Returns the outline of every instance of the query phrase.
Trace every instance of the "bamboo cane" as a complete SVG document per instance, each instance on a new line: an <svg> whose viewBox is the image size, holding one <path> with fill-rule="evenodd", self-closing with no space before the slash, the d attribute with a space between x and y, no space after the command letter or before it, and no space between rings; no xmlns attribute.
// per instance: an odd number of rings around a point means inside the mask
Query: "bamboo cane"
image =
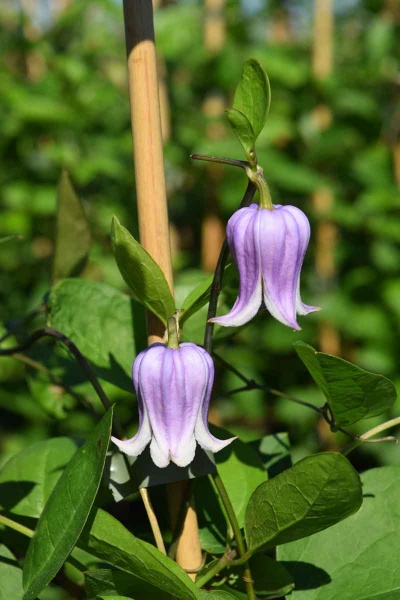
<svg viewBox="0 0 400 600"><path fill-rule="evenodd" d="M172 291L173 281L169 237L162 141L154 33L152 0L124 0L124 15L128 62L129 91L130 97L137 199L140 239L143 246L160 266ZM192 509L187 512L176 554L176 561L187 569L196 569L201 563L201 553L196 512ZM171 505L172 521L178 513L184 497L184 489L186 485L185 481L179 488L174 484L169 495L172 499ZM148 322L149 343L159 340L164 328L160 322L149 315Z"/></svg>
<svg viewBox="0 0 400 600"><path fill-rule="evenodd" d="M313 198L314 209L319 221L316 230L316 271L325 290L336 274L335 256L335 246L337 234L336 228L329 218L329 214L333 206L333 198L332 189L322 188L315 191ZM332 0L315 0L314 5L313 67L314 77L319 80L324 80L331 75L333 67L333 5ZM323 321L320 326L319 333L319 344L321 351L331 354L340 355L340 336L335 327L330 323ZM314 119L319 130L323 130L331 124L332 116L330 108L321 104L315 108Z"/></svg>
<svg viewBox="0 0 400 600"><path fill-rule="evenodd" d="M219 165L209 163L205 167L206 190L205 203L205 212L202 225L202 268L210 273L214 271L225 234L225 228L219 213L218 200L214 191L223 171ZM212 54L216 54L221 51L225 42L225 32L226 28L224 10L225 0L204 0L204 23L203 36L205 49ZM223 115L225 104L222 95L208 95L203 104L203 111L206 118L214 121ZM220 139L224 134L224 129L220 123L212 122L208 125L206 135L211 139Z"/></svg>

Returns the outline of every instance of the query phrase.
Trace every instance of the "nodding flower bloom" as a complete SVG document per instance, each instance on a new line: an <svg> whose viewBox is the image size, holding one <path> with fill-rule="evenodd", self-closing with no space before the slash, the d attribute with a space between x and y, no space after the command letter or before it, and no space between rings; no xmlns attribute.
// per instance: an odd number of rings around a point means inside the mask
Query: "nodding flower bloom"
<svg viewBox="0 0 400 600"><path fill-rule="evenodd" d="M231 253L238 267L240 280L238 297L230 313L210 320L223 326L240 326L251 320L263 304L274 318L295 330L300 330L295 315L304 315L320 309L302 303L300 296L300 272L310 236L310 226L306 215L296 207L276 205L271 209L260 207L254 203L235 212L227 223L227 239Z"/></svg>
<svg viewBox="0 0 400 600"><path fill-rule="evenodd" d="M217 452L232 442L235 438L220 441L209 432L207 418L211 391L214 378L214 366L210 355L202 348L192 343L183 343L177 348L171 348L156 342L140 353L134 361L132 374L134 386L137 394L139 413L139 430L133 438L124 441L111 437L112 441L127 455L138 456L150 442L150 452L153 462L159 467L165 467L172 461L181 468L190 464L194 458L197 442L203 449Z"/></svg>

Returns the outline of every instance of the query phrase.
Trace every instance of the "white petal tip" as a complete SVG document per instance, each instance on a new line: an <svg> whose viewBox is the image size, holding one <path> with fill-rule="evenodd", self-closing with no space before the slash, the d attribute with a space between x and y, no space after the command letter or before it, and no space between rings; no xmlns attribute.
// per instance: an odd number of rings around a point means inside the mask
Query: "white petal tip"
<svg viewBox="0 0 400 600"><path fill-rule="evenodd" d="M215 454L222 450L229 445L235 440L237 439L237 436L230 438L226 440L219 440L210 434L209 435L207 440L202 439L201 442L199 440L199 445L205 450L210 451Z"/></svg>
<svg viewBox="0 0 400 600"><path fill-rule="evenodd" d="M111 440L118 448L122 452L129 456L137 457L145 448L138 448L137 444L124 440L120 440L112 436Z"/></svg>

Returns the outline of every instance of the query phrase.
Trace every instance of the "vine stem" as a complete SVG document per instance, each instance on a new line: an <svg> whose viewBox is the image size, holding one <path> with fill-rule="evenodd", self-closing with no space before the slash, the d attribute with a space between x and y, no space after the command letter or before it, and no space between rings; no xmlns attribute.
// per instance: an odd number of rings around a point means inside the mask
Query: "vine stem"
<svg viewBox="0 0 400 600"><path fill-rule="evenodd" d="M200 588L207 584L214 576L219 574L221 570L222 570L230 564L232 563L232 559L235 555L235 551L231 552L223 555L214 566L209 569L204 575L196 580L196 587Z"/></svg>
<svg viewBox="0 0 400 600"><path fill-rule="evenodd" d="M0 523L18 532L27 537L32 538L34 534L33 530L17 522L12 520L5 516L0 514ZM66 562L68 562L80 571L83 572L87 571L87 567L79 561L70 555Z"/></svg>
<svg viewBox="0 0 400 600"><path fill-rule="evenodd" d="M342 454L346 455L363 443L377 441L377 442L386 441L394 441L398 444L398 440L392 436L389 436L385 438L381 438L373 440L372 438L376 435L393 427L400 425L400 417L396 417L375 427L361 435L356 437L356 439L341 450Z"/></svg>
<svg viewBox="0 0 400 600"><path fill-rule="evenodd" d="M237 550L240 558L246 557L246 548L243 536L234 510L225 486L218 472L211 475L220 497L223 503L233 531L237 546ZM248 561L244 562L243 578L245 583L248 600L256 600L250 567Z"/></svg>
<svg viewBox="0 0 400 600"><path fill-rule="evenodd" d="M210 319L216 316L219 295L221 290L224 271L229 254L229 249L226 238L222 246L218 259L213 278L210 295L203 346L210 355L212 351L212 341L214 326ZM240 207L248 206L253 200L256 190L256 185L249 179L247 187L241 202ZM201 156L199 155L191 155L194 156Z"/></svg>
<svg viewBox="0 0 400 600"><path fill-rule="evenodd" d="M216 316L218 300L221 289L224 271L229 254L229 249L226 238L220 252L215 271L211 288L203 346L210 355L212 351L212 341L214 326L215 325L208 320ZM245 543L233 507L226 489L221 478L217 472L210 476L217 490L223 504L235 538L238 552L240 557L244 556L246 552ZM246 587L247 596L248 600L256 600L251 572L248 562L244 563L243 577ZM257 188L254 182L249 180L243 198L239 207L250 206ZM202 578L199 580L205 582L219 572L211 569L209 573ZM225 562L219 566L219 570L229 563ZM200 155L193 155L197 157Z"/></svg>
<svg viewBox="0 0 400 600"><path fill-rule="evenodd" d="M330 426L332 431L336 432L338 431L352 438L353 442L341 450L342 453L346 454L362 443L377 443L389 441L397 443L398 439L393 436L388 436L371 439L376 434L396 425L400 424L399 418L395 418L380 425L360 436L355 436L345 429L336 425L328 404L320 407L291 395L258 383L252 379L248 378L236 368L219 355L213 352L213 357L244 382L245 385L228 391L222 397L226 397L234 395L241 392L257 389L265 391L275 396L287 399L295 403L311 409L325 419Z"/></svg>

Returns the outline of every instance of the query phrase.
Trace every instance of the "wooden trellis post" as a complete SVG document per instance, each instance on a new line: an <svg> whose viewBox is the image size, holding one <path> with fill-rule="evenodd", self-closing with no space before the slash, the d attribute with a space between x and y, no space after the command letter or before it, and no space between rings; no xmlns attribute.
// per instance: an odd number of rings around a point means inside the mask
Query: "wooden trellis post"
<svg viewBox="0 0 400 600"><path fill-rule="evenodd" d="M313 205L318 221L316 229L316 271L320 280L322 289L327 289L334 278L336 273L335 256L335 249L337 234L336 226L330 220L329 215L333 207L333 194L331 188L322 188L315 191L313 195ZM313 74L316 79L323 80L331 75L333 68L333 27L334 21L332 0L315 0L314 5L313 65ZM340 337L338 332L332 324L322 320L319 331L319 346L321 351L329 354L340 355ZM332 120L332 114L330 108L321 104L315 108L314 117L318 129L322 131L329 126Z"/></svg>
<svg viewBox="0 0 400 600"><path fill-rule="evenodd" d="M158 84L153 19L152 0L124 0L124 13L128 62L129 84L135 165L136 191L141 244L151 255L161 268L172 291L173 285L164 168ZM201 563L201 551L199 542L197 516L192 504L187 511L177 549L176 560L185 569L197 569ZM176 520L186 493L187 481L169 485L169 493L172 522ZM148 335L149 343L159 341L164 332L164 325L149 313L148 320Z"/></svg>

